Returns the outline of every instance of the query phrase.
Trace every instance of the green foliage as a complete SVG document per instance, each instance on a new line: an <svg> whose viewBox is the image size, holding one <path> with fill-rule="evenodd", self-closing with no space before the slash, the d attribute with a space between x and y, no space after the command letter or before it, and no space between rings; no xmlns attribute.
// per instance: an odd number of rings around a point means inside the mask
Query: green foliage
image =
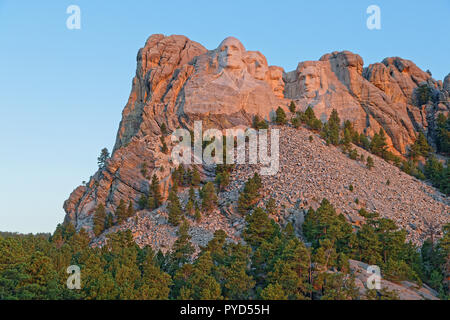
<svg viewBox="0 0 450 320"><path fill-rule="evenodd" d="M90 248L90 240L83 228L77 233L71 224L59 225L52 236L3 234L0 238L0 299L155 299L272 299L276 300L297 299L347 300L360 298L353 277L350 273L348 259L355 259L381 267L384 278L394 281L408 280L417 282L420 287L422 280L438 291L443 299L448 299L448 286L444 280L448 275L447 263L450 252L450 224L444 227L442 238L438 242L426 241L419 252L415 246L405 242L406 232L397 228L391 220L381 218L376 214L361 210L360 214L366 217L366 222L358 232L352 232L351 226L336 213L332 205L324 199L316 211L310 209L305 220L305 235L312 245L309 249L295 236L291 224L282 229L260 208L255 209L253 213L246 216L247 226L243 233L246 244L229 242L226 233L221 230L216 231L212 240L193 258L194 248L190 242L189 223L183 222L178 229L178 237L170 251L165 255L159 251L156 255L150 247L141 248L136 245L130 231L110 234L104 248ZM81 290L67 290L66 285L67 276L66 267L73 264L80 266L82 273ZM365 298L372 300L386 300L399 299L395 293L383 290L369 290Z"/></svg>
<svg viewBox="0 0 450 320"><path fill-rule="evenodd" d="M370 156L368 156L367 159L366 163L366 167L370 170L374 167L374 162L372 157Z"/></svg>
<svg viewBox="0 0 450 320"><path fill-rule="evenodd" d="M99 169L101 170L106 168L106 165L107 161L110 157L110 156L109 152L107 148L103 148L98 158L97 159Z"/></svg>
<svg viewBox="0 0 450 320"><path fill-rule="evenodd" d="M263 119L262 119L257 115L255 115L253 119L253 128L257 130L262 129L268 129L269 126L267 122Z"/></svg>
<svg viewBox="0 0 450 320"><path fill-rule="evenodd" d="M165 154L169 153L168 152L168 148L163 135L162 137L161 135L160 139L161 143L161 152Z"/></svg>
<svg viewBox="0 0 450 320"><path fill-rule="evenodd" d="M349 152L349 158L353 160L357 160L358 158L358 153L356 149L351 149Z"/></svg>
<svg viewBox="0 0 450 320"><path fill-rule="evenodd" d="M256 208L253 213L246 216L247 227L243 233L244 240L253 247L257 247L261 245L264 241L268 241L274 237L279 231L277 226L273 219L269 219L268 214L261 208Z"/></svg>
<svg viewBox="0 0 450 320"><path fill-rule="evenodd" d="M335 209L327 199L323 199L319 208L315 212L311 207L305 217L305 221L303 227L303 232L307 240L310 241L315 248L319 247L321 241L328 240L335 244L340 249L344 249L347 245L352 232L351 226L342 215L337 215Z"/></svg>
<svg viewBox="0 0 450 320"><path fill-rule="evenodd" d="M276 111L276 114L275 123L279 125L283 125L286 124L287 120L286 114L284 110L280 107L278 107Z"/></svg>
<svg viewBox="0 0 450 320"><path fill-rule="evenodd" d="M296 111L296 106L294 102L295 101L291 101L289 106L289 110L291 113L295 113Z"/></svg>
<svg viewBox="0 0 450 320"><path fill-rule="evenodd" d="M370 142L368 138L368 137L361 133L359 137L359 143L356 143L364 149L367 150L371 149L370 148Z"/></svg>
<svg viewBox="0 0 450 320"><path fill-rule="evenodd" d="M379 133L375 133L370 143L370 148L369 146L371 153L372 153L381 157L384 157L386 152L387 152L387 147L386 136L384 130L380 127Z"/></svg>
<svg viewBox="0 0 450 320"><path fill-rule="evenodd" d="M430 156L426 162L424 169L424 174L426 178L430 180L435 187L440 189L440 191L450 196L450 168L449 166L450 162L448 160L445 167L435 156Z"/></svg>
<svg viewBox="0 0 450 320"><path fill-rule="evenodd" d="M302 123L306 124L310 129L316 131L320 131L322 128L322 122L318 119L317 119L313 110L311 106L308 106L304 113L298 112L297 111L298 117Z"/></svg>
<svg viewBox="0 0 450 320"><path fill-rule="evenodd" d="M421 84L416 90L416 97L418 105L419 106L421 106L428 103L431 99L432 96L431 95L432 93L431 88L429 88L427 84Z"/></svg>
<svg viewBox="0 0 450 320"><path fill-rule="evenodd" d="M415 161L409 160L407 161L403 161L401 166L401 170L406 173L417 178L421 180L424 180L425 178L424 174L422 172L414 162Z"/></svg>
<svg viewBox="0 0 450 320"><path fill-rule="evenodd" d="M293 117L295 118L292 118L291 122L293 127L297 129L300 127L301 123L300 119L297 117Z"/></svg>
<svg viewBox="0 0 450 320"><path fill-rule="evenodd" d="M180 164L172 173L172 181L174 185L181 186L186 186L189 184L190 184L189 178L190 178L188 174L184 168L183 165Z"/></svg>
<svg viewBox="0 0 450 320"><path fill-rule="evenodd" d="M211 274L214 266L211 256L209 252L205 252L198 258L194 264L183 265L176 273L174 277L175 291L177 294L177 299L188 300L219 300L223 299L221 292L221 286Z"/></svg>
<svg viewBox="0 0 450 320"><path fill-rule="evenodd" d="M122 199L121 199L117 208L116 207L115 215L119 224L125 221L128 217L127 207L125 201Z"/></svg>
<svg viewBox="0 0 450 320"><path fill-rule="evenodd" d="M432 150L432 149L428 143L426 138L424 134L420 132L416 140L412 146L410 148L410 152L409 157L410 155L411 159L415 160L419 157L427 157Z"/></svg>
<svg viewBox="0 0 450 320"><path fill-rule="evenodd" d="M153 174L149 189L149 194L146 196L142 195L138 202L139 206L139 208L143 209L146 208L152 210L153 210L159 207L162 203L162 198L160 190L159 180L155 174Z"/></svg>
<svg viewBox="0 0 450 320"><path fill-rule="evenodd" d="M436 141L437 151L441 153L448 154L450 153L450 114L446 117L444 114L440 113L437 118L436 121L437 133L437 137Z"/></svg>
<svg viewBox="0 0 450 320"><path fill-rule="evenodd" d="M276 282L274 283L276 284L270 284L265 288L262 290L261 294L261 298L264 300L287 300L288 298L281 285Z"/></svg>
<svg viewBox="0 0 450 320"><path fill-rule="evenodd" d="M215 182L217 185L219 190L222 191L229 185L231 173L234 168L234 165L222 164L218 164L216 167L216 175Z"/></svg>
<svg viewBox="0 0 450 320"><path fill-rule="evenodd" d="M211 212L217 205L218 198L216 192L216 190L213 183L209 182L202 188L201 192L202 200L202 208L204 212Z"/></svg>
<svg viewBox="0 0 450 320"><path fill-rule="evenodd" d="M195 186L199 186L201 182L201 179L200 174L197 168L198 167L194 167L192 174L191 181L191 185L197 187Z"/></svg>
<svg viewBox="0 0 450 320"><path fill-rule="evenodd" d="M148 170L148 166L146 162L144 161L142 164L141 169L141 173L144 178L148 177L147 176Z"/></svg>
<svg viewBox="0 0 450 320"><path fill-rule="evenodd" d="M329 274L325 274L323 281L323 294L320 300L356 300L359 296L357 288L355 284L355 280L352 276L340 273L333 274L331 273Z"/></svg>
<svg viewBox="0 0 450 320"><path fill-rule="evenodd" d="M253 177L248 179L249 180L245 183L243 191L240 194L238 200L238 210L242 215L246 214L249 210L253 208L255 204L260 198L260 191L262 184L260 176L256 172Z"/></svg>
<svg viewBox="0 0 450 320"><path fill-rule="evenodd" d="M174 226L178 226L180 223L183 216L183 213L181 205L178 197L174 190L169 191L168 202L168 222Z"/></svg>
<svg viewBox="0 0 450 320"><path fill-rule="evenodd" d="M275 199L272 197L270 197L266 204L266 210L268 214L273 215L277 214L278 210Z"/></svg>
<svg viewBox="0 0 450 320"><path fill-rule="evenodd" d="M105 230L106 216L106 212L105 208L103 204L99 204L94 213L93 222L93 231L96 236L98 236Z"/></svg>
<svg viewBox="0 0 450 320"><path fill-rule="evenodd" d="M165 123L162 123L160 127L161 133L163 135L167 135L167 128Z"/></svg>
<svg viewBox="0 0 450 320"><path fill-rule="evenodd" d="M334 264L345 269L345 264L339 256L343 254L347 257L364 262L381 266L386 278L396 281L400 281L408 279L420 282L420 262L417 249L406 241L406 232L398 228L392 220L381 218L375 213L368 213L365 209L361 209L359 214L366 218L366 222L356 234L352 232L352 228L342 215L337 215L332 205L325 198L316 211L310 209L305 219L303 230L306 239L310 241L315 251L314 260L325 269Z"/></svg>
<svg viewBox="0 0 450 320"><path fill-rule="evenodd" d="M188 232L189 232L189 225L185 220L180 226L178 230L178 237L174 244L171 252L168 258L169 262L168 263L167 270L171 275L175 274L176 270L188 262L189 262L191 256L194 252L194 248L190 241L191 237Z"/></svg>
<svg viewBox="0 0 450 320"><path fill-rule="evenodd" d="M153 202L148 201L150 202L148 203L152 205L148 207L151 209L155 209L157 208L161 205L162 201L162 198L160 190L159 180L155 173L152 177L152 179L150 187L149 200L151 197L152 201Z"/></svg>
<svg viewBox="0 0 450 320"><path fill-rule="evenodd" d="M336 109L333 109L331 113L327 123L325 123L322 129L321 135L327 142L337 146L340 142L340 119L339 117Z"/></svg>
<svg viewBox="0 0 450 320"><path fill-rule="evenodd" d="M96 249L88 246L89 238L83 230L77 233L73 232L73 226L67 225L59 225L50 239L40 236L28 235L24 237L0 239L0 299L69 299L167 299L171 283L170 276L160 270L153 260L153 253L147 249L140 249L135 245L129 232L120 232L110 236L107 247L103 249ZM74 264L80 266L82 274L81 281L81 290L68 290L66 284L68 275L66 271L67 267Z"/></svg>

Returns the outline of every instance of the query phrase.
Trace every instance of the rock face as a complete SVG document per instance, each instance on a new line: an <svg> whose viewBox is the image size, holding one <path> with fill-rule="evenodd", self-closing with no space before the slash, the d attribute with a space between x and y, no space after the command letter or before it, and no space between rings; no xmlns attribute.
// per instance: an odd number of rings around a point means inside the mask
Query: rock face
<svg viewBox="0 0 450 320"><path fill-rule="evenodd" d="M92 214L96 206L101 203L105 204L108 211L114 211L121 199L135 203L143 195L148 194L150 178L154 174L158 175L166 194L170 181L170 171L173 166L169 154L162 153L160 140L163 123L169 132L179 127L192 128L193 120L202 119L204 127L225 128L249 125L256 114L268 120L279 105L286 109L292 99L303 109L312 104L317 116L323 120L327 119L333 107L337 109L341 118L351 120L359 131L371 135L381 127L386 131L392 150L404 154L407 145L414 141L418 130L431 133L436 113L449 111L450 75L442 82L437 82L410 61L391 57L364 69L362 57L347 51L326 54L318 61L301 62L295 71L285 73L282 68L268 65L266 58L259 52L246 50L242 43L234 38L226 38L215 50L208 50L201 45L183 36L152 35L137 55L137 67L129 99L124 109L113 152L105 167L94 174L88 183L75 189L65 203L66 221L88 229L92 226ZM425 82L432 90L434 99L423 106L417 106L415 95L418 86ZM171 149L170 136L164 138Z"/></svg>
<svg viewBox="0 0 450 320"><path fill-rule="evenodd" d="M137 70L129 100L123 112L123 117L119 130L115 150L125 145L134 137L139 138L158 133L163 122L170 129L176 129L193 118L204 118L222 128L242 124L249 124L253 115L258 114L266 118L283 100L284 83L282 79L283 72L281 68L268 66L266 59L260 52L246 51L240 40L230 37L222 42L216 50L208 51L201 45L182 36L174 36L152 35L147 41L145 47L139 50L137 61Z"/></svg>
<svg viewBox="0 0 450 320"><path fill-rule="evenodd" d="M328 199L338 213L343 214L354 226L360 226L364 219L357 212L364 207L370 212L377 212L382 217L392 219L396 224L407 232L407 239L419 245L429 236L431 229L441 233L443 225L450 222L450 200L444 195L394 166L360 148L352 146L365 159L371 155L374 160L374 169L368 170L364 161L351 159L334 146L327 146L323 139L304 128L296 129L282 126L280 130L280 156L278 173L274 175L262 176L262 198L259 204L263 208L270 197L274 198L279 208L294 208L305 212L311 207L316 210L323 198ZM237 198L245 183L255 172L259 172L258 165L246 165L237 165L230 178L231 182L227 192L220 194L220 198L229 199L231 205L236 205ZM281 222L293 216L291 210L281 210L280 216L274 218ZM436 233L436 238L441 235ZM311 142L309 136L313 137Z"/></svg>
<svg viewBox="0 0 450 320"><path fill-rule="evenodd" d="M403 281L400 283L396 283L380 278L380 284L381 288L390 292L394 292L398 296L399 300L439 300L437 297L438 293L434 290L426 285L419 287L415 284L407 281ZM367 285L368 279L372 274L367 272L369 265L359 261L351 260L350 258L349 262L351 271L355 277L355 283L362 297L364 297L368 290Z"/></svg>
<svg viewBox="0 0 450 320"><path fill-rule="evenodd" d="M357 130L371 136L382 127L387 134L391 150L395 153L405 153L407 145L413 143L419 130L427 133L430 118L434 119L439 107L435 102L422 106L417 106L415 95L417 87L421 84L426 84L431 88L437 91L443 91L448 79L442 84L431 78L430 74L419 69L413 62L396 57L383 59L382 63L372 64L365 68L361 57L348 51L343 51L324 55L317 61L300 62L296 70L285 74L286 90L286 98L293 99L304 109L309 105L313 106L316 115L323 120L328 119L332 109L336 108L340 116L353 122ZM448 110L449 104L448 96L443 101L441 108Z"/></svg>

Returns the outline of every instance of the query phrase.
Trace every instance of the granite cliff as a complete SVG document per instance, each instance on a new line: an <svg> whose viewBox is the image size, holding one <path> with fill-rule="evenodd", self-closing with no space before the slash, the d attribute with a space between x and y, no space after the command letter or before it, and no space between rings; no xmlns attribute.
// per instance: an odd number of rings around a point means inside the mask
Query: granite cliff
<svg viewBox="0 0 450 320"><path fill-rule="evenodd" d="M359 55L346 51L326 54L317 61L302 61L294 71L286 72L280 67L268 65L266 58L259 52L246 50L240 41L232 37L225 39L215 50L208 50L200 44L182 36L152 35L137 55L137 67L129 99L124 109L113 152L105 167L96 172L86 184L75 189L64 204L66 215L65 221L73 223L78 229L84 227L90 230L92 223L92 213L98 204L103 203L112 213L121 199L136 203L141 196L148 194L150 179L154 173L159 177L165 195L170 184L170 173L174 166L168 153L160 152L162 130L169 132L180 127L191 129L194 120L203 120L203 127L226 128L250 125L255 114L270 121L278 105L287 110L292 99L300 109L304 110L310 105L319 119L326 120L334 107L343 120L350 120L358 131L371 136L381 128L386 132L390 150L399 155L405 154L419 132L423 132L431 139L434 133L434 123L438 113L448 113L450 109L450 75L442 81L437 81L427 72L421 70L411 61L395 57L364 67L363 60ZM437 214L445 223L448 205L442 202L441 195L433 196L434 192L424 187L422 182L412 181L411 190L424 190L423 199L431 204L426 215ZM426 102L418 98L418 89L425 85L430 95ZM367 201L372 203L375 196L381 196L382 191L367 194ZM408 215L392 209L388 215ZM311 172L320 181L322 172ZM166 137L170 151L171 147L170 139ZM320 156L312 151L311 157ZM332 190L332 186L323 185L327 189ZM202 172L204 177L208 177L208 172ZM310 196L320 198L321 194ZM145 163L146 174L142 169Z"/></svg>

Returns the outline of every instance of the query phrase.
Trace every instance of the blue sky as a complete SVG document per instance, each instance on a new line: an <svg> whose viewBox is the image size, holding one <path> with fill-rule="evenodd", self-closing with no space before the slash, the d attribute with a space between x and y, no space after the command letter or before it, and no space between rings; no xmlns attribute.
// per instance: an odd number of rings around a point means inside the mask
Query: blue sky
<svg viewBox="0 0 450 320"><path fill-rule="evenodd" d="M267 57L269 64L283 66L287 71L294 70L299 61L319 59L325 53L337 50L349 50L361 55L366 65L390 56L398 56L413 60L420 68L431 70L435 78L442 79L450 72L450 18L450 0L420 1L323 1L278 1L268 4L263 1L131 1L0 1L0 135L2 143L0 150L0 231L51 232L64 217L62 204L72 190L96 171L96 156L103 147L112 148L123 108L130 92L137 51L152 33L183 34L213 50L226 36L236 36L250 50L259 50ZM373 3L381 8L381 30L368 30L366 26L366 8ZM72 3L81 8L81 30L66 29L67 8Z"/></svg>

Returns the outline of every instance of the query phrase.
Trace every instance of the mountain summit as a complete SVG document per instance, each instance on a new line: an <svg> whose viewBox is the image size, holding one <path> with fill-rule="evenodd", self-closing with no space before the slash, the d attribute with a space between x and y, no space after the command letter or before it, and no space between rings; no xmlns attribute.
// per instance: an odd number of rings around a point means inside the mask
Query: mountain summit
<svg viewBox="0 0 450 320"><path fill-rule="evenodd" d="M363 60L359 55L347 51L327 53L317 61L300 62L296 70L288 72L277 66L269 66L264 55L257 51L248 51L238 39L231 37L225 38L215 50L208 50L200 44L180 35L165 36L157 34L151 36L137 54L137 67L129 99L124 109L113 152L106 164L93 175L88 183L75 189L64 204L67 222L72 222L78 229L82 227L92 228L92 213L99 204L103 204L112 213L119 204L120 200L131 201L136 208L140 197L149 193L151 176L156 175L161 182L163 195L167 195L174 166L169 153L161 151L161 137L178 128L192 129L194 120L202 120L204 127L222 129L251 125L255 115L267 120L273 119L276 109L281 106L285 111L293 100L299 109L303 111L310 105L318 118L324 121L329 117L333 108L337 110L342 120L350 120L357 132L372 136L382 128L386 134L389 151L401 156L405 154L421 131L430 139L436 134L436 118L439 113L449 114L450 106L450 75L442 81L434 80L430 73L421 70L411 61L395 57L364 67ZM433 206L443 214L447 206L438 201L439 205ZM430 196L426 201L436 201ZM426 89L424 100L422 87Z"/></svg>

